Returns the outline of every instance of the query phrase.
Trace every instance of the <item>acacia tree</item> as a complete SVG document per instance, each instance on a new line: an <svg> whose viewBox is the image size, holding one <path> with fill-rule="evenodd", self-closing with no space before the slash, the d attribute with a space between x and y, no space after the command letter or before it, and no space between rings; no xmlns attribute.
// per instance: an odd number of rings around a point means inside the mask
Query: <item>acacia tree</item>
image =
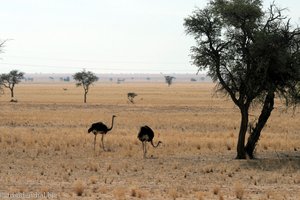
<svg viewBox="0 0 300 200"><path fill-rule="evenodd" d="M83 71L75 73L73 76L73 77L76 82L76 86L83 86L84 92L84 103L86 103L86 100L90 85L97 81L98 81L98 77L92 72L91 71L87 71L83 70Z"/></svg>
<svg viewBox="0 0 300 200"><path fill-rule="evenodd" d="M20 72L17 70L13 70L6 74L1 74L0 77L0 83L5 87L10 89L11 95L12 100L14 97L14 88L16 84L20 83L23 78L24 80L24 72Z"/></svg>
<svg viewBox="0 0 300 200"><path fill-rule="evenodd" d="M270 8L266 11L262 10L262 0L213 0L203 9L198 9L194 11L192 15L185 19L184 25L186 29L187 34L193 35L196 41L196 46L191 48L193 64L197 66L200 70L207 70L209 75L214 81L218 83L218 91L223 91L228 95L239 109L241 114L241 119L237 147L237 159L245 159L247 153L251 159L254 157L253 153L260 136L262 130L270 116L274 106L274 99L276 95L286 100L287 105L296 105L299 101L300 93L299 89L300 73L300 32L299 28L292 28L290 21L285 18L282 14L282 10L277 8L275 4L271 4ZM256 100L261 102L261 112L256 123L251 128L247 144L245 145L246 134L249 122L249 108Z"/></svg>

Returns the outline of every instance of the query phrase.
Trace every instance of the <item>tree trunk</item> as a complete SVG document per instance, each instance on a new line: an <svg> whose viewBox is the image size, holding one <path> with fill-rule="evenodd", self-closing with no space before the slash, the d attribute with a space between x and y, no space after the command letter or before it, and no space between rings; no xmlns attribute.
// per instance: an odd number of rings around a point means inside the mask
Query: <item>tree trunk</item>
<svg viewBox="0 0 300 200"><path fill-rule="evenodd" d="M236 159L246 159L245 144L245 136L247 132L248 124L248 109L246 108L240 108L241 112L241 121L239 134L237 148L237 155Z"/></svg>
<svg viewBox="0 0 300 200"><path fill-rule="evenodd" d="M88 85L83 85L84 93L84 102L85 104L87 100L87 96L89 87Z"/></svg>
<svg viewBox="0 0 300 200"><path fill-rule="evenodd" d="M86 103L87 96L87 92L84 92L84 103Z"/></svg>
<svg viewBox="0 0 300 200"><path fill-rule="evenodd" d="M248 139L248 141L245 148L247 155L248 153L249 158L253 159L254 157L254 152L255 148L260 136L262 130L270 116L272 111L274 107L274 97L275 99L274 91L269 91L265 99L264 103L263 108L259 117L258 121L255 126L251 131L250 129L250 135Z"/></svg>
<svg viewBox="0 0 300 200"><path fill-rule="evenodd" d="M14 96L14 88L10 88L11 92L11 97L13 100Z"/></svg>

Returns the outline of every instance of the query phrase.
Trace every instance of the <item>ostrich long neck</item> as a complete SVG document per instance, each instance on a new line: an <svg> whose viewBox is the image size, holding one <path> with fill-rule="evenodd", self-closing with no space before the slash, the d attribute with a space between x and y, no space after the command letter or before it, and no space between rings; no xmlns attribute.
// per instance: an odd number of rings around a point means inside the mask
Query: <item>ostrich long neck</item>
<svg viewBox="0 0 300 200"><path fill-rule="evenodd" d="M157 148L161 142L160 140L156 145L154 145L152 139L151 141L151 145L155 148Z"/></svg>
<svg viewBox="0 0 300 200"><path fill-rule="evenodd" d="M108 131L112 130L114 123L114 117L113 115L112 120L111 126L108 130Z"/></svg>

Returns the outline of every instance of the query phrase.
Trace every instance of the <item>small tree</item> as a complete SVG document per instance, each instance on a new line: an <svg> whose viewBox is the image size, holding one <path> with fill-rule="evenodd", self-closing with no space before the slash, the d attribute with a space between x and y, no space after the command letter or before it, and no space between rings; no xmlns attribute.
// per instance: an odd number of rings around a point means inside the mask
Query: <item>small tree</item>
<svg viewBox="0 0 300 200"><path fill-rule="evenodd" d="M175 77L171 76L163 76L165 77L165 81L168 85L169 86L173 83L173 79L175 79Z"/></svg>
<svg viewBox="0 0 300 200"><path fill-rule="evenodd" d="M5 87L10 89L11 93L11 97L13 100L14 96L14 88L16 84L20 83L23 78L24 80L24 73L17 70L13 70L6 74L1 74L0 79L1 85L3 85Z"/></svg>
<svg viewBox="0 0 300 200"><path fill-rule="evenodd" d="M84 103L86 103L86 99L89 89L90 85L97 81L98 81L98 77L92 72L91 71L87 71L83 70L82 72L78 72L73 75L73 77L76 82L76 86L79 87L79 86L83 86L84 92Z"/></svg>

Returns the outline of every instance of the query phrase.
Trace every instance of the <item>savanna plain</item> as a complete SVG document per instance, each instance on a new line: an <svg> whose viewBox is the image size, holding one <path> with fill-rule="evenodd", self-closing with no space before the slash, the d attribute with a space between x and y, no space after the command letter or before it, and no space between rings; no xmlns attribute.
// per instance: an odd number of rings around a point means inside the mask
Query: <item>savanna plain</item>
<svg viewBox="0 0 300 200"><path fill-rule="evenodd" d="M300 108L287 110L280 100L276 100L275 108L263 132L256 150L256 160L235 160L236 146L240 116L239 111L225 95L214 93L215 84L209 83L174 83L169 87L163 83L98 83L91 87L87 99L87 103L83 104L83 89L72 83L46 83L42 84L22 83L15 87L15 95L19 102L10 102L9 90L0 96L0 199L149 199L218 199L300 199L300 128ZM103 139L107 152L102 151L101 136L97 137L96 151L93 147L94 135L86 132L92 123L101 121L110 126L112 115L116 115L114 127ZM143 159L142 143L136 138L141 125L149 125L155 131L154 144L162 140L162 145L155 149L148 144L147 158ZM250 120L254 121L259 113L258 104L250 110ZM134 103L130 103L127 98L128 91L138 94L134 99Z"/></svg>

